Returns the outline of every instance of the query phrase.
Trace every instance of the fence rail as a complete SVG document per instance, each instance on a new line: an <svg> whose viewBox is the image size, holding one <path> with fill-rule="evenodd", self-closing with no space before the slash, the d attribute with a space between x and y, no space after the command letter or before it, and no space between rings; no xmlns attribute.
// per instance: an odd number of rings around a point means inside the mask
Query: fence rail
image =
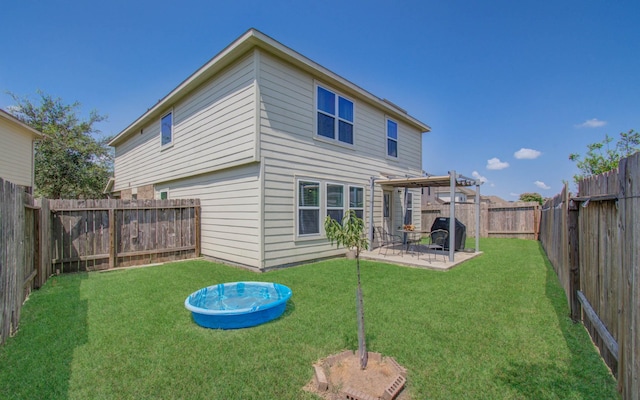
<svg viewBox="0 0 640 400"><path fill-rule="evenodd" d="M196 257L200 255L200 203L198 199L146 200L60 200L34 199L21 187L0 178L0 345L18 330L21 306L32 290L41 287L53 273L106 269Z"/></svg>
<svg viewBox="0 0 640 400"><path fill-rule="evenodd" d="M480 237L490 237L536 239L538 238L540 216L540 205L535 202L525 202L506 205L489 205L483 202L480 206ZM475 224L476 204L459 203L455 205L456 218L466 226L467 237L475 236ZM421 222L423 228L430 228L437 217L449 217L451 208L447 205L432 205L422 208L422 218Z"/></svg>
<svg viewBox="0 0 640 400"><path fill-rule="evenodd" d="M617 170L584 179L578 183L579 196L571 197L566 186L561 194L547 201L543 207L541 221L540 240L550 260L567 295L572 317L583 322L604 359L618 380L618 386L623 398L636 400L640 398L640 253L638 243L640 234L640 152L621 161Z"/></svg>

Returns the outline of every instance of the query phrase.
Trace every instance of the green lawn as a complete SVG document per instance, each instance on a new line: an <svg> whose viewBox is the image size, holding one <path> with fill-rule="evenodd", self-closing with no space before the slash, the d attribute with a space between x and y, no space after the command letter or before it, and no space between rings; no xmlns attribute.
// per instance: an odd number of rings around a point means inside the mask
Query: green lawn
<svg viewBox="0 0 640 400"><path fill-rule="evenodd" d="M33 293L23 309L20 332L0 349L0 399L315 399L300 389L312 378L312 363L318 359L357 346L355 307L355 262L345 258L260 274L199 260L103 273L70 274L51 278L41 290ZM370 262L362 262L368 349L393 357L409 371L407 389L414 399L617 399L615 383L582 326L571 323L563 291L537 242L512 239L481 240L484 254L445 273ZM294 293L282 318L254 328L226 331L205 329L196 325L182 303L194 290L217 283L240 280L275 281L289 286Z"/></svg>

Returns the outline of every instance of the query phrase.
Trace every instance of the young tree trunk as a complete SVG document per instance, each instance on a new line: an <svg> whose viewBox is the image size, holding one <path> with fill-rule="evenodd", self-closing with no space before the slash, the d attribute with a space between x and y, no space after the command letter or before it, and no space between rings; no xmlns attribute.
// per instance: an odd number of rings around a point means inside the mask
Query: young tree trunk
<svg viewBox="0 0 640 400"><path fill-rule="evenodd" d="M368 362L368 354L366 346L365 331L364 315L363 298L361 287L360 277L359 254L356 255L357 269L357 279L358 277L356 298L357 306L358 332L358 356L360 361L360 365L361 369L365 370Z"/></svg>

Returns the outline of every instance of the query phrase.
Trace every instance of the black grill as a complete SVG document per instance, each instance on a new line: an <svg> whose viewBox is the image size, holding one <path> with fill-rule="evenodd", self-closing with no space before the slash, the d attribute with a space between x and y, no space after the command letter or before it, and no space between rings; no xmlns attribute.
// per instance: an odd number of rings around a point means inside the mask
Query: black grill
<svg viewBox="0 0 640 400"><path fill-rule="evenodd" d="M464 249L464 245L466 241L466 226L459 221L460 220L455 219L455 243L454 250L458 251ZM449 232L450 217L440 217L435 219L431 227L431 231L439 229L443 229ZM445 246L445 250L449 250L449 239L447 239Z"/></svg>

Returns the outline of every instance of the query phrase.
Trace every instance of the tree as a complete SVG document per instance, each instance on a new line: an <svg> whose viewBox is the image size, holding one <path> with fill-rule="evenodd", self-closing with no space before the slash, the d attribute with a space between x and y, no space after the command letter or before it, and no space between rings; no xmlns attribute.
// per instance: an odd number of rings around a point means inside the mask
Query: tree
<svg viewBox="0 0 640 400"><path fill-rule="evenodd" d="M583 159L579 154L573 153L569 155L569 159L575 162L581 173L574 175L574 180L576 184L581 180L589 176L596 175L616 169L621 159L629 156L640 150L640 133L630 129L628 132L621 132L619 139L613 147L611 145L614 139L608 135L605 135L605 140L587 145L588 150Z"/></svg>
<svg viewBox="0 0 640 400"><path fill-rule="evenodd" d="M368 355L366 347L364 321L364 312L360 273L360 251L368 248L368 240L363 234L364 228L364 224L363 220L357 217L355 211L351 210L343 217L342 224L328 216L325 219L324 225L327 237L331 244L336 243L337 247L343 246L347 248L355 251L357 278L356 303L357 308L358 330L358 353L361 369L365 369L368 361Z"/></svg>
<svg viewBox="0 0 640 400"><path fill-rule="evenodd" d="M17 104L10 108L10 112L21 121L43 133L44 137L35 143L35 194L49 198L100 198L113 169L113 155L107 144L109 138L99 138L100 132L93 126L97 123L106 120L106 116L100 115L94 109L90 112L87 120L83 120L78 116L81 103L63 104L62 100L39 91L39 100L36 104L26 97L21 97L9 92Z"/></svg>
<svg viewBox="0 0 640 400"><path fill-rule="evenodd" d="M542 205L544 202L544 200L541 194L533 192L529 192L531 193L522 193L520 196L519 200L525 202L537 202Z"/></svg>

